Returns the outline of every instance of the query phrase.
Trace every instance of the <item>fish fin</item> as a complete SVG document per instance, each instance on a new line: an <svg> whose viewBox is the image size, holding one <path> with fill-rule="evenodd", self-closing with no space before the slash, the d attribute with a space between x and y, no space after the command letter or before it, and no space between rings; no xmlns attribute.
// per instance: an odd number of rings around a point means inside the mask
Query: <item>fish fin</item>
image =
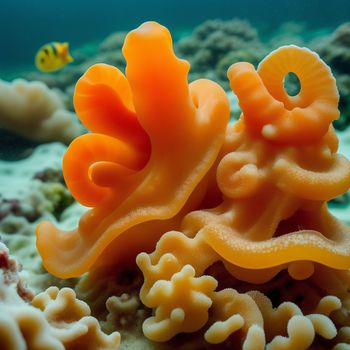
<svg viewBox="0 0 350 350"><path fill-rule="evenodd" d="M74 61L73 57L69 54L69 43L67 42L65 42L61 44L61 52L62 56L67 63L73 62Z"/></svg>
<svg viewBox="0 0 350 350"><path fill-rule="evenodd" d="M69 63L74 61L73 57L68 53L65 57L66 62L68 62Z"/></svg>

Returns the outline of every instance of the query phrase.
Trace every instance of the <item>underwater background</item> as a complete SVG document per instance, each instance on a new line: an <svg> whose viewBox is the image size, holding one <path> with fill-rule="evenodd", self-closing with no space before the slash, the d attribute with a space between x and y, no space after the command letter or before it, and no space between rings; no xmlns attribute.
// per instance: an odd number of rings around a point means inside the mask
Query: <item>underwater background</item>
<svg viewBox="0 0 350 350"><path fill-rule="evenodd" d="M0 25L0 39L2 46L0 61L0 72L6 74L7 69L14 69L18 66L29 66L32 62L37 49L44 43L52 41L68 41L73 49L82 45L96 44L113 31L128 31L148 20L154 20L168 27L175 37L181 36L181 32L188 32L205 20L217 18L226 19L236 18L246 19L259 30L259 34L263 36L274 31L282 24L290 21L302 23L306 26L300 35L307 36L311 30L325 33L335 29L335 27L349 19L349 2L345 0L328 1L324 0L294 1L283 0L279 1L268 0L262 1L257 0L235 1L226 0L178 1L139 1L133 0L127 1L107 0L95 1L91 0L83 1L51 1L46 3L40 0L24 1L15 1L5 0L1 2Z"/></svg>
<svg viewBox="0 0 350 350"><path fill-rule="evenodd" d="M70 287L78 297L89 305L91 312L107 336L99 334L102 345L83 349L116 349L119 338L114 332L119 330L126 341L120 349L229 349L236 340L232 339L223 347L197 342L198 334L193 338L181 336L164 345L145 339L142 333L142 322L153 312L140 303L138 294L142 284L142 276L135 266L121 267L115 275L103 272L100 277L85 275L80 278L61 279L52 275L44 268L36 246L35 230L40 221L49 220L62 229L73 229L87 209L73 198L62 175L62 159L68 146L75 138L88 132L78 119L73 104L75 84L91 65L98 63L106 63L124 71L126 63L121 51L126 34L147 21L156 21L168 28L171 33L176 55L190 62L191 68L188 77L190 82L200 78L208 78L218 83L226 91L231 107L230 121L238 120L241 112L237 98L231 90L226 71L233 62L245 61L257 66L267 54L283 45L294 45L311 48L329 65L336 79L340 97L339 108L341 117L333 123L339 140L339 152L350 158L350 0L338 0L255 1L205 0L150 1L87 0L83 1L1 0L0 6L0 269L6 270L6 278L0 279L0 290L7 290L0 297L0 310L11 313L10 307L14 292L6 287L15 283L20 301L29 306L33 297L50 288ZM56 71L46 72L35 64L35 58L48 44L51 50L60 52L60 44L68 42L73 62L58 64ZM334 216L350 225L350 194L347 192L329 201L328 206ZM292 76L284 83L288 93L295 96L300 90L298 79ZM350 350L350 311L348 310L346 325L345 347L333 348L339 350ZM43 296L32 303L38 309L45 310ZM333 349L330 344L321 340L314 349ZM0 350L13 350L9 347L1 348L2 341L6 340L5 333L0 330ZM51 289L49 293L54 300L57 296L58 289ZM23 344L12 349L37 349ZM247 282L242 288L247 291L251 286ZM78 341L70 349L80 349ZM17 263L8 256L7 248ZM288 294L283 286L281 294ZM63 344L68 350L71 345Z"/></svg>

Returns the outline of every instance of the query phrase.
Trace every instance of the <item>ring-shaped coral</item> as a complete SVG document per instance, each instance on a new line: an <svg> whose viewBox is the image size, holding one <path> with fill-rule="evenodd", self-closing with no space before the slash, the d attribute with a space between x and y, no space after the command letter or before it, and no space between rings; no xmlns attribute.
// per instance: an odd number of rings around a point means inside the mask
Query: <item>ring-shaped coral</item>
<svg viewBox="0 0 350 350"><path fill-rule="evenodd" d="M217 168L217 183L224 196L222 204L215 209L190 213L185 220L185 232L191 232L191 237L197 231L225 262L241 268L256 270L257 280L262 269L275 269L270 277L289 264L304 261L316 262L333 268L345 270L350 268L350 229L329 213L325 202L347 191L350 186L350 162L344 157L337 154L337 137L330 123L340 114L337 107L338 93L330 69L316 54L307 49L290 46L275 50L261 62L257 71L248 63L236 63L229 68L228 76L242 108L241 121L228 129L226 151ZM300 77L301 89L297 96L288 96L283 86L283 78L290 70ZM265 132L265 128L270 126L276 131L273 135ZM296 269L290 267L291 274ZM249 281L255 273L250 273ZM310 274L305 271L305 278Z"/></svg>
<svg viewBox="0 0 350 350"><path fill-rule="evenodd" d="M328 66L321 61L317 54L307 49L294 46L285 46L269 54L260 64L257 71L251 64L244 62L233 64L228 71L231 86L238 97L247 127L256 134L273 141L290 144L313 143L328 132L329 124L339 117L338 104L339 96L334 78ZM284 87L284 79L289 72L295 73L300 82L300 92L295 96L289 96Z"/></svg>

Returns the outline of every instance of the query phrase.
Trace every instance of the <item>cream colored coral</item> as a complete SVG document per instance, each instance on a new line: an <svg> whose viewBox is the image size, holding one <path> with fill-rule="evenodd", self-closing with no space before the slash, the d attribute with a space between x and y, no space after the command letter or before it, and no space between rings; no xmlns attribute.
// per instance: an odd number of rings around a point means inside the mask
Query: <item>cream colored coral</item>
<svg viewBox="0 0 350 350"><path fill-rule="evenodd" d="M230 288L212 294L213 296L213 318L216 320L205 333L205 339L210 343L220 343L225 340L230 335L238 330L242 330L245 335L253 324L262 328L264 324L264 321L259 309L252 298L246 294L242 294Z"/></svg>
<svg viewBox="0 0 350 350"><path fill-rule="evenodd" d="M97 320L90 315L90 309L87 304L76 299L74 291L68 288L60 290L56 287L51 287L45 292L41 293L34 298L31 305L21 297L23 293L18 279L13 272L7 273L8 264L5 259L5 264L0 266L0 338L1 350L71 350L75 349L94 350L98 349L105 350L117 350L121 341L118 331L106 336L101 330ZM0 254L9 253L0 244Z"/></svg>
<svg viewBox="0 0 350 350"><path fill-rule="evenodd" d="M350 348L350 327L342 327L339 331L337 337L338 344L331 350L349 350Z"/></svg>
<svg viewBox="0 0 350 350"><path fill-rule="evenodd" d="M265 335L264 331L261 327L256 325L252 325L249 329L245 340L242 347L242 350L265 350Z"/></svg>
<svg viewBox="0 0 350 350"><path fill-rule="evenodd" d="M315 335L315 331L312 322L307 318L303 316L297 315L291 318L288 322L288 327L287 329L288 333L288 337L280 336L275 337L272 341L267 347L267 350L290 350L295 349L304 350L309 348L313 341Z"/></svg>
<svg viewBox="0 0 350 350"><path fill-rule="evenodd" d="M81 277L75 287L78 298L87 302L92 312L99 320L108 318L107 312L113 317L114 312L118 310L113 307L118 306L115 303L116 299L124 293L130 296L138 293L140 288L141 288L143 279L139 271L135 266L126 269L124 265L119 268L106 268L96 269ZM124 297L118 300L123 301Z"/></svg>
<svg viewBox="0 0 350 350"><path fill-rule="evenodd" d="M0 80L0 127L10 130L28 139L39 142L60 141L67 143L84 132L76 117L75 114L66 110L59 96L55 91L51 90L42 82L28 82L22 79L18 79L10 83Z"/></svg>
<svg viewBox="0 0 350 350"><path fill-rule="evenodd" d="M144 322L143 329L146 337L158 341L164 341L181 332L192 332L206 327L204 338L209 343L218 344L223 342L233 333L240 332L243 350L304 350L309 349L317 337L331 340L336 349L342 349L348 341L346 328L339 329L333 322L333 318L340 319L343 325L347 323L343 318L349 318L348 297L339 297L330 295L320 296L311 313L306 313L294 302L284 302L274 308L269 298L257 290L242 294L230 288L216 292L216 279L208 275L202 276L204 272L219 257L205 243L200 233L191 238L179 232L172 231L167 233L160 239L154 252L150 254L142 253L138 255L137 262L144 275L144 283L140 295L142 301L145 305L154 309L155 314ZM333 275L332 284L334 289L329 291L338 295L344 286L340 283L350 277L344 272L339 272L338 281ZM317 266L312 279L322 289L322 278L328 278L329 271L321 266ZM188 324L188 315L191 315L192 325ZM187 225L192 217L187 217ZM193 252L202 252L199 256Z"/></svg>
<svg viewBox="0 0 350 350"><path fill-rule="evenodd" d="M150 339L158 341L164 341L168 340L176 334L182 332L192 332L201 328L208 321L208 310L212 303L210 296L217 285L216 279L208 276L195 277L195 269L190 265L185 265L181 270L173 275L170 281L158 280L152 287L144 300L147 305L155 308L155 316L150 317L144 322L143 327L144 334Z"/></svg>
<svg viewBox="0 0 350 350"><path fill-rule="evenodd" d="M130 326L134 324L139 324L140 319L145 319L144 314L146 313L142 309L140 301L138 295L132 295L124 293L120 296L113 296L108 299L106 303L106 307L109 312L105 323L109 331L113 331L115 326L118 325L118 328Z"/></svg>
<svg viewBox="0 0 350 350"><path fill-rule="evenodd" d="M329 316L331 312L332 312L341 308L342 303L341 302L338 297L332 296L326 296L321 299L318 304L315 310L315 312L321 314Z"/></svg>
<svg viewBox="0 0 350 350"><path fill-rule="evenodd" d="M41 293L35 297L32 302L33 306L41 310L52 327L52 333L64 344L66 349L73 349L78 345L85 349L117 349L120 342L120 336L117 331L109 335L104 334L100 329L98 322L94 317L90 316L90 308L86 303L77 299L74 291L69 288L64 288L60 290L56 287L50 287L45 292Z"/></svg>

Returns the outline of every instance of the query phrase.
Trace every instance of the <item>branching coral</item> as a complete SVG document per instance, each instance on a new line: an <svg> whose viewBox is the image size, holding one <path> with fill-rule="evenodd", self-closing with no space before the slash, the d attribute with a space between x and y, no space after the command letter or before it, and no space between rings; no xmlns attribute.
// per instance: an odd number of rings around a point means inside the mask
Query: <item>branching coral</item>
<svg viewBox="0 0 350 350"><path fill-rule="evenodd" d="M189 263L181 268L181 264L177 264L177 269L173 269L171 261L196 260L192 253L194 241L198 239L197 235L194 239L173 232L165 235L160 239L156 250L150 257L146 254L139 254L137 261L145 276L145 282L141 292L141 300L147 305L156 309L155 316L148 319L143 326L145 335L151 339L158 341L167 340L173 336L175 331L186 331L187 326L186 319L192 318L198 321L203 320L201 325L195 322L191 324L197 330L204 326L208 329L204 335L207 342L214 344L223 342L238 331L242 349L265 349L266 344L268 349L308 349L316 339L333 339L333 345L340 343L340 330L339 323L343 326L349 323L348 292L340 289L341 282L334 277L330 280L332 270L318 266L312 278L313 288L320 291L321 295L315 294L309 298L314 298L312 306L307 300L306 313L295 302L282 302L277 308L273 307L269 298L260 292L241 293L229 288L215 292L216 282L211 276L195 277L202 275L200 262L198 273ZM207 290L204 283L200 285L199 291L206 296L206 301L211 306L201 307L196 311L195 307L202 298L193 300L198 293L197 288L192 288L190 280L204 278L212 283L212 288ZM176 289L178 274L187 279L186 288ZM174 319L179 321L176 325L169 312L165 313L160 311L170 305L174 315ZM183 241L180 249L176 249L175 239ZM324 289L324 279L328 279L328 290ZM194 251L203 252L199 243ZM346 270L341 278L349 278L349 274ZM168 297L164 300L158 293L165 293ZM339 294L338 298L327 293ZM218 256L212 251L212 259ZM340 319L344 314L347 321ZM175 315L182 315L182 318L175 318ZM240 344L233 349L241 349ZM165 254L161 252L165 250L169 251ZM291 298L291 290L287 291ZM203 255L208 256L208 250Z"/></svg>
<svg viewBox="0 0 350 350"><path fill-rule="evenodd" d="M103 319L107 317L106 303L110 296L116 297L125 294L130 296L136 294L142 284L142 277L136 266L127 266L129 267L121 266L119 269L114 266L109 269L96 269L81 277L75 287L78 297L88 303L92 311L92 314L99 319Z"/></svg>
<svg viewBox="0 0 350 350"><path fill-rule="evenodd" d="M129 329L131 325L136 323L136 327L141 324L141 320L145 319L145 310L142 310L142 305L137 295L131 295L124 292L120 297L113 296L108 299L106 303L106 307L108 311L108 315L105 323L105 327L111 331L117 328L119 329L123 327L124 328Z"/></svg>
<svg viewBox="0 0 350 350"><path fill-rule="evenodd" d="M118 332L107 335L101 331L97 320L90 316L90 310L87 304L76 299L74 291L68 288L60 290L56 287L51 287L45 292L39 294L33 298L31 292L24 287L18 274L16 261L9 257L7 248L0 243L0 308L1 312L0 321L0 341L2 350L23 350L28 349L33 350L37 349L54 350L74 349L81 348L94 350L99 349L116 350L120 342L120 336Z"/></svg>
<svg viewBox="0 0 350 350"><path fill-rule="evenodd" d="M220 83L226 90L229 90L229 85L226 78L226 72L229 65L236 61L247 61L253 63L258 63L265 53L265 49L258 37L257 31L253 28L249 22L240 19L224 20L217 19L206 21L193 30L193 34L180 40L176 45L176 48L179 53L188 59L191 64L192 70L190 74L190 80L197 79L199 76L209 78Z"/></svg>
<svg viewBox="0 0 350 350"><path fill-rule="evenodd" d="M108 336L101 331L97 320L89 315L89 307L84 303L75 299L75 294L71 289L65 288L60 291L55 287L51 287L47 291L40 294L35 297L32 302L33 306L25 303L18 298L14 298L13 291L9 291L0 307L2 309L1 318L0 336L2 349L6 350L37 349L48 349L56 350L84 348L93 350L97 349L114 350L118 348L120 341L120 337L117 331Z"/></svg>
<svg viewBox="0 0 350 350"><path fill-rule="evenodd" d="M68 144L74 138L83 133L83 129L76 119L75 115L65 109L63 104L58 95L44 84L40 82L28 82L24 80L16 80L11 83L0 81L0 127L11 130L24 137L38 142L61 141Z"/></svg>
<svg viewBox="0 0 350 350"><path fill-rule="evenodd" d="M95 132L77 138L70 146L64 158L63 171L68 186L77 200L86 205L95 207L80 219L79 228L68 233L58 230L50 223L39 224L37 245L46 268L56 276L69 277L80 275L93 265L105 249L109 246L103 257L104 264L118 256L132 255L139 250L151 248L162 232L177 225L180 210L189 210L199 203L203 197L203 189L207 182L203 178L215 161L223 141L225 128L229 115L228 100L223 90L214 83L206 80L197 81L188 86L186 79L189 66L187 62L177 59L172 50L170 33L158 24L150 22L144 24L138 29L128 34L123 50L127 63L126 77L116 68L105 65L97 65L90 68L77 84L75 95L75 106L83 124ZM145 223L140 230L140 223Z"/></svg>
<svg viewBox="0 0 350 350"><path fill-rule="evenodd" d="M108 349L113 350L118 348L120 341L120 336L118 332L114 332L109 335L104 334L100 329L98 322L95 318L90 316L90 308L86 303L76 299L74 291L68 288L64 288L60 290L56 287L51 287L37 296L32 300L32 305L38 309L40 309L52 328L51 332L53 336L62 342L65 349L72 349L81 348L94 350L97 349Z"/></svg>
<svg viewBox="0 0 350 350"><path fill-rule="evenodd" d="M5 290L2 294L2 297L5 298L7 294L7 288L13 289L16 295L20 298L25 301L29 301L33 298L33 294L31 290L27 289L19 273L21 269L14 258L10 257L8 249L6 245L0 242L0 266L1 280L0 287Z"/></svg>

